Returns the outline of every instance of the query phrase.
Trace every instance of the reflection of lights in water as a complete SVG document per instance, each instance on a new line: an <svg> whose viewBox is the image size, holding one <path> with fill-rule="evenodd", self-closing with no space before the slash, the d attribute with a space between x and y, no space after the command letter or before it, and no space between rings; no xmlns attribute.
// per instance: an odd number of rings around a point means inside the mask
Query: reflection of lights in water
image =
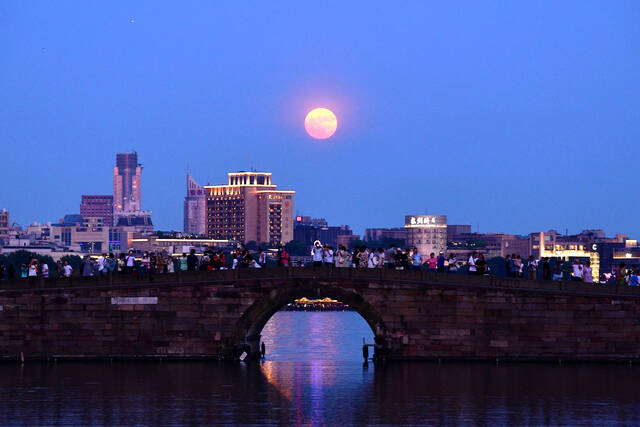
<svg viewBox="0 0 640 427"><path fill-rule="evenodd" d="M335 385L337 381L337 368L338 364L318 360L306 363L288 362L278 362L266 361L261 364L261 370L269 383L288 399L293 399L294 391L298 391L302 388L311 387L312 390ZM308 371L308 376L304 375L304 371Z"/></svg>
<svg viewBox="0 0 640 427"><path fill-rule="evenodd" d="M342 392L345 382L350 382L348 372L352 372L346 367L356 363L358 376L362 376L362 340L363 336L368 342L373 342L373 333L364 319L356 312L277 312L267 323L261 332L262 339L266 346L266 359L261 365L261 369L267 381L281 396L290 401L293 408L291 424L306 424L326 421L326 412L336 399L336 394Z"/></svg>
<svg viewBox="0 0 640 427"><path fill-rule="evenodd" d="M316 421L314 415L322 413L324 406L324 375L323 362L317 361L313 361L311 364L311 407L312 411L311 413L312 421ZM331 383L333 386L335 378L335 368L334 373Z"/></svg>
<svg viewBox="0 0 640 427"><path fill-rule="evenodd" d="M294 365L289 363L279 363L268 361L261 364L261 369L267 380L280 393L290 400L293 398L293 390L291 382L294 375Z"/></svg>
<svg viewBox="0 0 640 427"><path fill-rule="evenodd" d="M265 360L272 361L311 361L315 360L334 361L345 361L362 362L362 341L363 337L368 342L373 342L373 332L364 319L356 312L286 312L277 312L267 323L261 332L262 339L266 346L267 355Z"/></svg>

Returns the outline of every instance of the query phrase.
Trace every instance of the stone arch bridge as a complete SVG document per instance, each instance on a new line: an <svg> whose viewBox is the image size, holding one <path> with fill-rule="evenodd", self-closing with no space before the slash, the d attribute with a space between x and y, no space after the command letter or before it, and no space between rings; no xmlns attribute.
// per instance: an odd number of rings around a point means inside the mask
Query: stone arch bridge
<svg viewBox="0 0 640 427"><path fill-rule="evenodd" d="M271 268L200 272L184 272L167 275L102 277L0 281L0 359L128 358L231 359L244 350L257 353L262 328L271 316L284 305L299 297L329 297L340 300L358 311L371 327L376 339L376 356L389 359L458 360L589 360L622 361L636 360L640 355L640 288L568 282L533 281L480 276L374 269L326 268Z"/></svg>

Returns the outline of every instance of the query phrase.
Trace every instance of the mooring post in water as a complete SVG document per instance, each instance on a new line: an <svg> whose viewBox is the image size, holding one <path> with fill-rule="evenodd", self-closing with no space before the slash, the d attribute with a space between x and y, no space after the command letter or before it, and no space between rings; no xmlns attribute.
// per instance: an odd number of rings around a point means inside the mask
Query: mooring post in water
<svg viewBox="0 0 640 427"><path fill-rule="evenodd" d="M368 364L369 352L367 344L366 345L365 340L363 336L363 344L362 351L365 365Z"/></svg>
<svg viewBox="0 0 640 427"><path fill-rule="evenodd" d="M261 348L260 350L262 359L263 358L265 358L266 352L266 347L264 342L262 342L261 344Z"/></svg>

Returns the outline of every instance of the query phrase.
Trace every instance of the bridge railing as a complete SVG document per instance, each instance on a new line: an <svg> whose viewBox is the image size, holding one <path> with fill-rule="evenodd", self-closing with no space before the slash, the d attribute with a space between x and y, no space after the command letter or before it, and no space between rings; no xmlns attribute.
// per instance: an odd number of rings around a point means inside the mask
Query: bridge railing
<svg viewBox="0 0 640 427"><path fill-rule="evenodd" d="M140 275L130 274L85 277L75 276L68 278L44 278L0 280L0 290L19 290L103 286L135 286L152 284L169 286L210 283L214 282L232 285L237 281L282 280L291 278L298 279L314 279L320 281L373 281L380 282L388 286L400 286L404 283L442 284L454 286L473 286L567 292L597 294L609 294L640 295L640 288L621 285L576 282L532 280L450 273L439 273L423 271L384 269L366 269L323 267L291 267L283 268L245 269L189 272L183 271L167 274L152 274Z"/></svg>

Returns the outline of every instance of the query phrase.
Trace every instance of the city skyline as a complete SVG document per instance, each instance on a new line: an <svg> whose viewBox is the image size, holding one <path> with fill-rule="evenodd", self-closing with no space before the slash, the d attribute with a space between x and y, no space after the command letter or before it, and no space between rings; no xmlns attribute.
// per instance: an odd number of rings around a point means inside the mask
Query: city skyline
<svg viewBox="0 0 640 427"><path fill-rule="evenodd" d="M413 3L387 9L349 5L301 5L294 2L243 9L228 4L169 7L145 3L102 6L4 4L0 29L7 48L0 61L7 77L0 82L0 141L9 148L0 189L0 207L10 210L13 223L55 221L66 213L76 213L81 194L111 194L113 153L137 151L144 166L144 207L152 211L157 229L182 229L184 178L187 168L199 183L223 178L229 170L270 170L281 186L296 190L296 210L305 215L326 218L330 224L348 224L359 235L368 227L398 227L406 214L441 213L452 223L471 223L475 229L522 234L553 229L575 233L591 227L638 237L640 226L627 200L635 175L640 125L637 119L640 61L634 49L640 40L639 5L632 3L569 2L556 5L446 5ZM340 124L331 139L317 142L304 133L304 116L315 107L327 107L336 113Z"/></svg>
<svg viewBox="0 0 640 427"><path fill-rule="evenodd" d="M489 230L479 228L481 222L470 219L461 219L451 223L460 224L468 224L474 233L505 233L526 236L533 232L557 231L561 234L571 235L588 230L602 230L608 235L625 234L633 238L637 236L627 230L619 229L609 230L597 225L573 228L565 227L543 226L535 229L522 231L515 231L497 228ZM354 234L364 236L367 229L384 228L400 228L404 227L407 214L403 212L396 223L382 225L378 223L364 223L361 229L354 228L354 226L345 222L328 220L328 224L335 226L344 225L351 227ZM76 209L71 208L67 211L53 214L47 219L41 221L32 219L22 222L16 220L12 210L6 207L0 207L12 213L10 224L16 223L25 229L28 225L37 223L44 224L49 222L54 223L65 215L80 214L83 204L76 204ZM155 226L155 230L167 231L192 232L186 228L185 217L186 213L185 200L185 189L183 185L182 192L177 201L182 213L178 227L169 227ZM416 209L407 211L412 215L437 215L442 214L448 217L448 213L435 210L423 210ZM189 183L203 187L211 186L210 180L202 181L207 184L198 184L189 168L185 173L189 189ZM303 215L314 218L329 219L320 211L311 215L306 211L301 211L296 207L293 215ZM76 196L82 200L86 197L114 197L110 195L99 196L80 194ZM153 212L154 224L156 215L153 208L148 211ZM250 169L241 169L233 172L247 171ZM114 189L113 175L110 185ZM113 153L120 155L130 153ZM118 211L113 209L114 215ZM146 189L150 192L154 189ZM228 175L229 171L223 174Z"/></svg>

